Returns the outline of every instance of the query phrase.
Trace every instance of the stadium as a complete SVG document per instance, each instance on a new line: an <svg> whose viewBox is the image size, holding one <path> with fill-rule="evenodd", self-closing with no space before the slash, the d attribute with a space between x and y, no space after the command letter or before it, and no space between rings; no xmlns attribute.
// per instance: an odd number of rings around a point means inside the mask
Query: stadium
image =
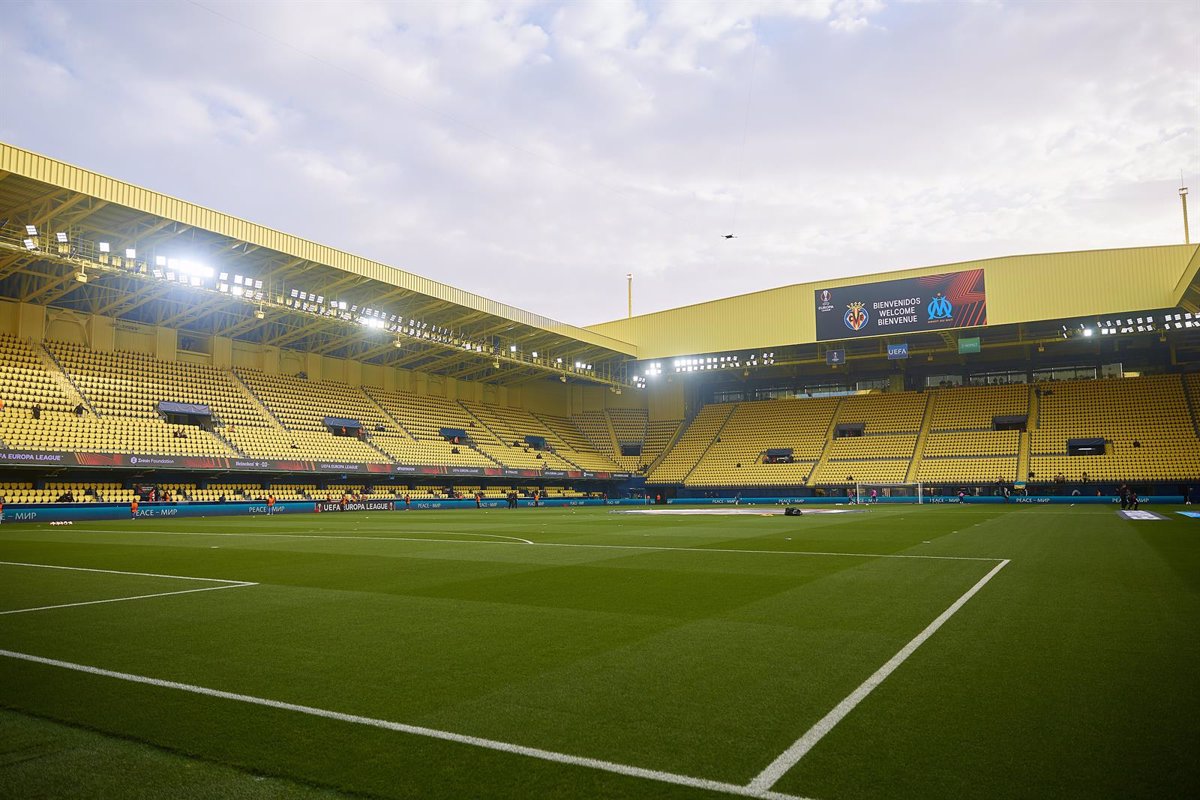
<svg viewBox="0 0 1200 800"><path fill-rule="evenodd" d="M9 145L0 144L0 576L0 664L5 796L472 797L1183 797L1197 792L1196 520L1188 507L1200 482L1200 248L1193 244L1012 256L774 288L581 328Z"/></svg>

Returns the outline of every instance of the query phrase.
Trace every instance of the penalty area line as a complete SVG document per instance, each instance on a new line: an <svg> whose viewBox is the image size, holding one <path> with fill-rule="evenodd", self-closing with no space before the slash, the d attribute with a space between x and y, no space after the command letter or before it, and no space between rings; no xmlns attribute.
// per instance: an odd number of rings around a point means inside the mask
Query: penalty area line
<svg viewBox="0 0 1200 800"><path fill-rule="evenodd" d="M0 611L0 616L58 609L120 602L194 593L230 589L241 588L258 585L254 583L232 583L223 585L134 596L68 603L37 607Z"/></svg>
<svg viewBox="0 0 1200 800"><path fill-rule="evenodd" d="M264 538L274 538L419 542L488 545L507 545L522 544L540 547L575 548L667 552L691 552L717 554L736 554L843 557L870 559L894 559L959 561L997 563L1006 560L996 557L983 557L913 554L889 554L844 552L741 549L730 548L600 544L555 542L538 542L512 537L516 541L498 540L494 541L461 539L457 540L415 537L335 535L325 534L285 534L170 531L139 529L141 533L159 535L178 536ZM126 532L110 529L79 529L76 533L88 533L105 534Z"/></svg>
<svg viewBox="0 0 1200 800"><path fill-rule="evenodd" d="M0 561L0 566L12 566L98 573L185 580L244 585L252 585L252 582L213 578L152 573L81 567L20 562Z"/></svg>
<svg viewBox="0 0 1200 800"><path fill-rule="evenodd" d="M444 531L443 535L484 536L493 537L496 541L484 539L442 539L421 537L371 536L349 535L315 534L260 533L198 532L151 530L139 528L139 533L179 536L211 536L257 538L299 538L341 540L384 541L407 541L460 544L524 544L531 545L536 543L519 537L480 533L468 533L458 534ZM114 529L77 529L77 533L122 533L127 532Z"/></svg>
<svg viewBox="0 0 1200 800"><path fill-rule="evenodd" d="M768 791L792 768L827 734L974 596L1002 569L1011 562L1006 559L995 566L982 578L963 594L905 646L805 733L745 786L752 791Z"/></svg>
<svg viewBox="0 0 1200 800"><path fill-rule="evenodd" d="M343 722L445 741L563 764L593 769L641 779L707 790L736 796L760 798L764 800L810 800L800 796L774 792L768 787L761 788L690 776L569 754L431 728L335 711L167 680L116 671L24 653L0 649L0 656L47 666L140 684L297 713Z"/></svg>

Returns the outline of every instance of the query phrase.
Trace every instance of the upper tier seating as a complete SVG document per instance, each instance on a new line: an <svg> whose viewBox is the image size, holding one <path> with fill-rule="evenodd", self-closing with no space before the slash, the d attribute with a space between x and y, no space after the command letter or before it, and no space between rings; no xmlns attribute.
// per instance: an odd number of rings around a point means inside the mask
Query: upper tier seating
<svg viewBox="0 0 1200 800"><path fill-rule="evenodd" d="M734 409L735 405L711 404L703 407L669 451L648 475L647 480L653 483L681 483L697 464L707 449L713 444L718 432L726 422Z"/></svg>
<svg viewBox="0 0 1200 800"><path fill-rule="evenodd" d="M458 404L445 398L386 391L372 387L368 387L363 391L398 423L411 441L390 440L384 444L399 462L415 464L446 464L458 466L495 467L501 463L480 450L486 445L497 450L502 446L499 440ZM443 438L439 432L443 428L463 429L476 447L464 442L456 446Z"/></svg>
<svg viewBox="0 0 1200 800"><path fill-rule="evenodd" d="M50 374L46 372L41 360L26 341L0 333L0 397L7 408L31 408L36 405L45 410L58 411L70 411L74 405L63 393Z"/></svg>
<svg viewBox="0 0 1200 800"><path fill-rule="evenodd" d="M833 414L838 405L837 399L801 399L795 400L750 402L737 404L721 432L719 440L712 443L685 482L688 486L802 485L820 457ZM777 448L792 448L793 463L762 463L765 451Z"/></svg>
<svg viewBox="0 0 1200 800"><path fill-rule="evenodd" d="M1030 471L1040 480L1050 480L1060 474L1070 481L1080 481L1085 471L1091 480L1172 480L1194 478L1200 471L1200 445L1184 391L1184 381L1176 374L1123 379L1058 382L1042 386L1037 427L1032 431ZM1067 440L1073 438L1103 438L1109 441L1103 456L1067 456Z"/></svg>
<svg viewBox="0 0 1200 800"><path fill-rule="evenodd" d="M834 438L829 444L825 462L817 466L808 482L815 486L844 485L852 483L901 483L906 478L927 406L927 394L915 392L857 394L843 398L835 416L835 425L863 424L863 435Z"/></svg>
<svg viewBox="0 0 1200 800"><path fill-rule="evenodd" d="M358 390L345 384L321 381L310 381L290 376L272 375L252 370L238 370L237 374L250 389L292 435L297 446L294 450L289 446L290 455L273 455L277 458L318 458L328 460L366 463L387 461L385 454L354 436L334 436L324 424L325 417L353 418L365 426L364 438L379 425L394 431L395 425ZM248 455L268 452L279 453L279 437L257 433L256 452ZM250 441L235 430L233 441L250 445Z"/></svg>

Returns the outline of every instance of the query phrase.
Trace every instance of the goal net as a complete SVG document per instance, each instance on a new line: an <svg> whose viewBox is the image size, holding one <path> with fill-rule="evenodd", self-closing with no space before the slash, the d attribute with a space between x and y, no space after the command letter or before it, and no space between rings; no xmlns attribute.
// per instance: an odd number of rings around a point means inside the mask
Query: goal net
<svg viewBox="0 0 1200 800"><path fill-rule="evenodd" d="M853 490L855 493L851 500L860 503L886 502L891 503L923 503L924 497L922 483L858 483Z"/></svg>

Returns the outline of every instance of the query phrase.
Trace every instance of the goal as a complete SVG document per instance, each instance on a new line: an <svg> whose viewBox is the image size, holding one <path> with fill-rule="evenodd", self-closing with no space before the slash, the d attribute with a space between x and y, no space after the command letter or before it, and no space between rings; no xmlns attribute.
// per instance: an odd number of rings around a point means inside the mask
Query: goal
<svg viewBox="0 0 1200 800"><path fill-rule="evenodd" d="M913 503L920 504L925 500L922 483L857 483L855 487L855 499L860 503L882 502L895 503Z"/></svg>

